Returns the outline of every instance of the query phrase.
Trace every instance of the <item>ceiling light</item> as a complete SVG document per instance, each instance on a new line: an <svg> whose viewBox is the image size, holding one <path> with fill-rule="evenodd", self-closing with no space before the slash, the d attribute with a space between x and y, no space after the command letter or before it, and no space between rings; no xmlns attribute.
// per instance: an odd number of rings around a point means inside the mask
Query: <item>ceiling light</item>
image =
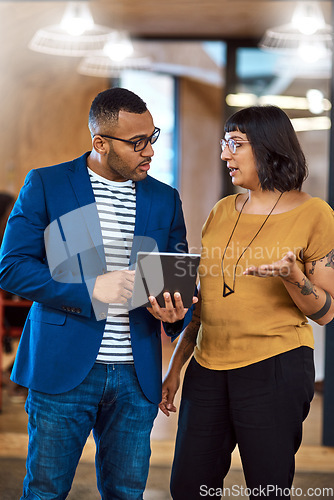
<svg viewBox="0 0 334 500"><path fill-rule="evenodd" d="M329 117L323 116L321 117L295 118L291 119L292 124L296 132L308 131L321 130L329 130L331 127L331 121Z"/></svg>
<svg viewBox="0 0 334 500"><path fill-rule="evenodd" d="M332 48L332 27L326 24L320 8L317 2L311 2L305 1L298 2L293 14L291 23L267 29L258 46L264 50L280 52L287 55L302 57L307 62L312 63L324 57L329 56Z"/></svg>
<svg viewBox="0 0 334 500"><path fill-rule="evenodd" d="M29 48L34 51L53 55L72 56L76 57L85 56L93 52L102 51L106 43L110 40L112 31L109 27L96 25L90 12L87 2L70 2L65 11L64 15L60 24L56 25L48 26L37 31L29 44Z"/></svg>
<svg viewBox="0 0 334 500"><path fill-rule="evenodd" d="M94 21L88 6L86 2L75 2L71 1L68 5L66 9L60 25L67 33L74 36L78 36L82 35L86 31L92 29L94 25Z"/></svg>
<svg viewBox="0 0 334 500"><path fill-rule="evenodd" d="M321 114L324 110L324 96L322 92L320 90L316 89L309 89L306 94L306 97L308 101L309 107L310 112L314 114Z"/></svg>
<svg viewBox="0 0 334 500"><path fill-rule="evenodd" d="M323 58L313 62L312 64L305 64L305 62L302 58L288 57L281 55L276 61L272 72L280 78L284 75L289 76L293 79L295 78L314 79L315 74L318 80L331 78L331 72L332 68L331 61L331 57Z"/></svg>
<svg viewBox="0 0 334 500"><path fill-rule="evenodd" d="M317 101L317 108L321 104L323 111L329 111L331 108L331 104L329 100L323 97L322 93L318 90L316 95L311 89L311 94L308 93L307 97L300 97L281 95L267 95L257 96L253 94L242 93L238 94L230 94L226 96L226 101L229 106L238 107L246 107L254 105L275 105L283 109L308 110L312 112L309 105L313 98L313 105L316 106L315 101Z"/></svg>
<svg viewBox="0 0 334 500"><path fill-rule="evenodd" d="M228 94L226 97L226 102L228 106L235 107L242 107L240 108L256 105L257 103L258 98L255 94L247 93L239 93L237 94Z"/></svg>
<svg viewBox="0 0 334 500"><path fill-rule="evenodd" d="M108 56L111 60L116 61L121 61L128 57L132 55L134 50L130 37L124 32L115 30L111 33L109 41L105 45L103 49L103 53Z"/></svg>
<svg viewBox="0 0 334 500"><path fill-rule="evenodd" d="M291 22L292 26L302 33L306 35L310 35L321 29L325 28L325 21L322 12L318 3L314 1L310 2L304 1L303 2L299 1L294 11Z"/></svg>
<svg viewBox="0 0 334 500"><path fill-rule="evenodd" d="M147 70L151 69L151 60L147 57L128 57L120 61L113 61L102 53L99 55L88 56L82 59L78 67L78 72L83 75L108 78L117 77L125 70Z"/></svg>
<svg viewBox="0 0 334 500"><path fill-rule="evenodd" d="M298 54L304 62L314 63L323 58L324 58L330 54L324 43L320 41L314 40L309 40L305 40L300 42L299 46L297 50Z"/></svg>

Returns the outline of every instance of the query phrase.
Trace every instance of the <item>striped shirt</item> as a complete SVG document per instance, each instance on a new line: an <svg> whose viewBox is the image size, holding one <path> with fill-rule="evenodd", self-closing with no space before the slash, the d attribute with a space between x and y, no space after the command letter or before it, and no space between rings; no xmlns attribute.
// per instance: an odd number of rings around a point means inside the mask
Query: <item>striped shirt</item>
<svg viewBox="0 0 334 500"><path fill-rule="evenodd" d="M88 168L99 217L108 272L128 268L133 239L136 211L136 202L135 183L131 180L123 182L113 182L98 175ZM102 363L133 363L133 358L131 344L128 308L122 304L109 304L107 318L103 338L96 361Z"/></svg>

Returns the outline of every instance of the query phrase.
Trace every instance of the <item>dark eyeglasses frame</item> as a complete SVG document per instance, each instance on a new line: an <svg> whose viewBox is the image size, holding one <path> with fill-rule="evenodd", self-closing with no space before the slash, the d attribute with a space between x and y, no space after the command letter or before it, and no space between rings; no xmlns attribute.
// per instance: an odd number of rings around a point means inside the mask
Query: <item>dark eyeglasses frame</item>
<svg viewBox="0 0 334 500"><path fill-rule="evenodd" d="M237 144L242 143L248 143L251 141L245 140L236 140L231 138L227 140L223 139L220 140L220 145L223 153L227 145L229 150L232 154L235 154L237 150Z"/></svg>
<svg viewBox="0 0 334 500"><path fill-rule="evenodd" d="M98 135L104 138L116 140L131 144L134 146L134 151L137 152L144 150L147 146L147 145L149 141L152 145L156 142L159 137L160 133L160 128L156 127L152 135L148 137L144 137L135 141L127 140L108 135L102 134L95 134L94 137ZM143 142L144 143L143 147L137 147L138 143L142 143Z"/></svg>

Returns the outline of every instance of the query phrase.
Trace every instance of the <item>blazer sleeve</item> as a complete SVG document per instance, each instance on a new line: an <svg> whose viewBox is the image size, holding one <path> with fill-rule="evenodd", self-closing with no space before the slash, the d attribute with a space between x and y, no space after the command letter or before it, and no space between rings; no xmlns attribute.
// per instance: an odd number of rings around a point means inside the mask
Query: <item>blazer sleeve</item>
<svg viewBox="0 0 334 500"><path fill-rule="evenodd" d="M173 220L171 225L168 243L168 252L188 252L188 246L186 236L186 230L181 200L178 191L174 188L174 193L175 207ZM170 336L172 341L175 340L188 324L191 320L194 306L192 306L187 312L183 320L178 321L174 323L163 323L164 330L167 335ZM194 295L197 295L197 287L194 291Z"/></svg>
<svg viewBox="0 0 334 500"><path fill-rule="evenodd" d="M36 301L51 307L76 314L90 317L92 312L91 302L86 285L83 281L74 283L70 279L68 283L53 280L49 269L46 256L44 238L45 230L50 223L47 206L47 202L41 177L37 170L32 170L28 175L8 220L0 252L0 285L3 289L32 301Z"/></svg>
<svg viewBox="0 0 334 500"><path fill-rule="evenodd" d="M186 236L186 230L183 212L182 207L182 203L178 191L174 188L174 216L171 223L168 241L168 252L188 252L188 246Z"/></svg>

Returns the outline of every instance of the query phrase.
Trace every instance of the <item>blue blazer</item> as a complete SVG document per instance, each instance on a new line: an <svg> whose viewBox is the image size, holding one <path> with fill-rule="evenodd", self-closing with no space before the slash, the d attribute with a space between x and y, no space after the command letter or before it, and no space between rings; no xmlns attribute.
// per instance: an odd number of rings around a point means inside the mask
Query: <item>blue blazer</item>
<svg viewBox="0 0 334 500"><path fill-rule="evenodd" d="M33 170L29 173L8 221L1 249L0 264L0 284L1 288L33 301L21 338L11 378L17 383L35 390L52 394L61 393L72 389L83 381L94 364L104 334L107 305L100 303L92 305L91 292L96 276L107 271L97 210L94 204L95 200L86 166L88 153L68 163ZM160 252L187 251L186 233L180 198L176 190L149 176L144 180L136 183L136 219L134 235L137 243L130 258L135 261L136 251L147 249L140 245L141 235L154 239ZM147 398L154 403L159 403L161 399L161 324L143 307L129 311L131 339L135 368L140 385ZM45 229L55 221L59 224L61 237L65 242L70 233L78 248L89 241L90 250L69 255L67 260L59 256L60 264L52 276L45 248ZM91 204L92 209L88 216L82 211L80 223L75 223L62 233L60 221L67 219L65 215ZM55 249L55 260L60 249Z"/></svg>

